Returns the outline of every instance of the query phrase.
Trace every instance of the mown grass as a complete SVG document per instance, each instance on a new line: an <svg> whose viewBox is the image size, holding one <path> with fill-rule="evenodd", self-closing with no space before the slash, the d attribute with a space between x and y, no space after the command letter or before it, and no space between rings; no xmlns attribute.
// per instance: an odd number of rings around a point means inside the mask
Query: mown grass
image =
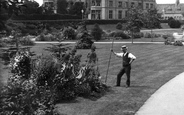
<svg viewBox="0 0 184 115"><path fill-rule="evenodd" d="M137 58L132 65L131 82L131 88L125 88L126 75L122 76L121 87L114 87L116 80L116 76L122 64L122 60L119 58L112 55L111 60L107 82L107 85L111 87L109 92L104 96L97 100L93 100L81 98L77 98L74 102L57 104L57 109L61 114L74 115L85 115L83 114L92 115L134 115L135 113L154 92L160 87L174 77L184 71L183 67L184 65L184 53L183 51L184 47L180 47L169 45L171 46L167 46L163 44L139 44L136 43L132 44L125 44L129 47L128 50L134 54ZM110 53L111 44L95 44L97 48L96 52L100 61L98 62L101 75L102 75L102 80L104 83L105 79ZM50 54L46 51L43 50L49 46L49 44L36 44L31 50L35 52L38 55L42 55ZM82 64L86 58L87 54L90 50L78 50L77 53L82 54ZM114 44L114 51L120 52L120 48L122 44ZM74 43L69 45L74 46Z"/></svg>
<svg viewBox="0 0 184 115"><path fill-rule="evenodd" d="M127 44L129 51L133 53L138 59L133 63L132 67L131 82L131 87L127 89L125 85L126 76L124 75L121 82L121 87L113 87L116 82L116 75L121 67L121 62L122 60L112 55L109 72L108 76L107 85L111 86L111 91L109 92L103 97L95 101L93 101L86 99L80 99L82 98L77 99L78 102L71 103L59 104L57 106L61 113L71 115L79 115L83 114L96 115L134 115L135 113L153 93L160 87L174 77L179 74L183 72L184 70L182 66L184 66L184 62L183 55L184 57L183 47L170 46L166 46L162 44ZM100 44L96 44L97 48L97 52L99 59L99 66L102 77L103 82L105 79L109 58L110 52L109 50L111 46L108 44L104 45ZM82 61L86 58L87 53L90 50L78 50L78 53L81 53L83 56ZM118 52L122 44L114 44L114 50Z"/></svg>

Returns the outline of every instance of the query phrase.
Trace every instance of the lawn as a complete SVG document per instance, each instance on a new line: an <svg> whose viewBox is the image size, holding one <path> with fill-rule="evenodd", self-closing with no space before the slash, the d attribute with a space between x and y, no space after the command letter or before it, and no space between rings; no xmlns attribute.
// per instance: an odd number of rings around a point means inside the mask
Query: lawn
<svg viewBox="0 0 184 115"><path fill-rule="evenodd" d="M109 71L107 82L107 85L110 86L110 91L108 92L102 97L96 100L84 98L79 97L74 101L66 103L61 103L56 105L58 110L61 114L68 115L134 115L135 113L154 92L160 87L174 77L184 71L183 67L184 65L184 53L183 51L184 47L180 47L169 45L171 46L167 46L163 44L140 44L134 43L136 44L125 44L129 47L128 50L134 54L137 58L132 65L131 84L131 88L125 88L125 84L126 76L124 75L121 82L121 87L114 87L116 80L116 75L121 67L121 59L116 57L112 55ZM99 63L100 72L102 76L102 80L104 83L106 74L110 54L110 50L111 44L96 44L97 48L97 53L99 60L98 65ZM35 51L36 54L41 55L45 55L49 53L43 49L49 46L49 44L37 44L30 50ZM78 50L77 53L82 54L82 63L84 63L87 53L91 50ZM114 51L119 52L122 44L114 44ZM75 44L71 44L72 47Z"/></svg>
<svg viewBox="0 0 184 115"><path fill-rule="evenodd" d="M116 76L121 66L121 59L116 57L112 55L108 77L107 81L107 85L111 87L109 92L102 97L96 100L87 99L83 98L78 98L74 101L67 103L63 103L57 104L57 109L61 114L70 115L134 115L135 113L154 92L160 87L174 77L179 74L183 72L184 61L183 57L184 57L183 47L171 46L166 46L162 44L125 44L129 47L129 51L133 53L137 58L137 59L132 65L131 84L131 88L125 88L125 84L126 76L122 76L121 87L114 87L116 80ZM104 83L110 53L109 48L110 50L111 45L107 44L96 44L97 48L97 53L99 60L99 64L100 72L102 76L102 80ZM38 44L31 49L39 53L37 54L42 54L42 50L45 46L45 44ZM91 50L78 50L77 53L82 54L82 61L86 60L86 55ZM120 51L120 46L123 44L114 44L114 50L118 52ZM44 51L43 53L48 54Z"/></svg>

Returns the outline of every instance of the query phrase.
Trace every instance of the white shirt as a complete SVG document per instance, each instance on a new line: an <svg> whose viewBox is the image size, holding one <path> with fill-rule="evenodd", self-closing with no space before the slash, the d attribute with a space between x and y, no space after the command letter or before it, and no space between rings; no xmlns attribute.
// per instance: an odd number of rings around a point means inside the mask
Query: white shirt
<svg viewBox="0 0 184 115"><path fill-rule="evenodd" d="M127 54L127 52L125 53L116 53L115 51L115 55L118 57L122 57ZM129 52L128 57L135 60L136 58L131 52L130 54Z"/></svg>

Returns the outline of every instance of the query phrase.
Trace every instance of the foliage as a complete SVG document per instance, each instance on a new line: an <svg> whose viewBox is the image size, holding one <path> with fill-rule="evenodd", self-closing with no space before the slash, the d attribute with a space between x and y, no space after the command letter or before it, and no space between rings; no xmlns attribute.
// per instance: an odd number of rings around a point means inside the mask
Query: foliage
<svg viewBox="0 0 184 115"><path fill-rule="evenodd" d="M100 76L98 68L95 67L95 65L88 64L84 66L83 66L80 71L80 73L77 77L79 81L79 86L78 91L79 95L86 96L93 95L95 93L104 93L107 87L101 82L101 76Z"/></svg>
<svg viewBox="0 0 184 115"><path fill-rule="evenodd" d="M173 45L171 41L167 39L166 39L164 43L166 45Z"/></svg>
<svg viewBox="0 0 184 115"><path fill-rule="evenodd" d="M116 32L111 32L109 35L109 37L121 37L121 39L129 39L131 37L123 32L125 31L114 31Z"/></svg>
<svg viewBox="0 0 184 115"><path fill-rule="evenodd" d="M122 25L123 24L119 23L116 25L116 29L121 30L122 29Z"/></svg>
<svg viewBox="0 0 184 115"><path fill-rule="evenodd" d="M161 18L159 14L157 13L157 9L148 9L146 13L143 15L145 15L145 19L143 20L145 20L144 27L149 29L160 28L161 28L160 22L160 18Z"/></svg>
<svg viewBox="0 0 184 115"><path fill-rule="evenodd" d="M25 7L21 8L21 13L23 13L25 15L35 14L39 14L43 12L42 11L41 8L40 8L38 3L35 1L31 1L25 0L23 4L27 7Z"/></svg>
<svg viewBox="0 0 184 115"><path fill-rule="evenodd" d="M138 33L133 33L134 38L139 38L143 37L141 33L142 32L136 32Z"/></svg>
<svg viewBox="0 0 184 115"><path fill-rule="evenodd" d="M168 25L172 28L180 28L181 27L181 23L178 21L180 20L170 19L168 23Z"/></svg>
<svg viewBox="0 0 184 115"><path fill-rule="evenodd" d="M91 30L91 34L93 37L93 39L97 41L101 39L103 31L102 30L99 26L98 24L95 24L93 29Z"/></svg>
<svg viewBox="0 0 184 115"><path fill-rule="evenodd" d="M21 45L26 46L31 46L35 45L35 42L31 40L28 36L27 36L20 38L20 40L19 41Z"/></svg>
<svg viewBox="0 0 184 115"><path fill-rule="evenodd" d="M144 34L144 38L151 38L152 37L151 33L147 32Z"/></svg>
<svg viewBox="0 0 184 115"><path fill-rule="evenodd" d="M57 0L57 13L62 14L67 14L68 13L67 9L68 3L66 0Z"/></svg>
<svg viewBox="0 0 184 115"><path fill-rule="evenodd" d="M182 41L176 41L172 44L175 46L183 46L183 45Z"/></svg>
<svg viewBox="0 0 184 115"><path fill-rule="evenodd" d="M82 2L75 2L75 3L71 5L69 10L69 14L76 15L77 15L81 17L82 15L82 10L85 10L84 5L84 3Z"/></svg>
<svg viewBox="0 0 184 115"><path fill-rule="evenodd" d="M91 40L91 36L86 32L82 33L79 41L77 41L76 46L77 49L90 49L93 43L95 43Z"/></svg>
<svg viewBox="0 0 184 115"><path fill-rule="evenodd" d="M64 28L63 33L63 34L66 40L67 39L74 40L76 38L76 34L74 29L71 27L66 27L68 28Z"/></svg>
<svg viewBox="0 0 184 115"><path fill-rule="evenodd" d="M20 13L21 9L21 7L26 7L22 4L22 0L20 3L18 0L1 0L0 3L0 9L2 9L9 14L8 15L6 18L0 18L0 23L1 25L0 30L4 30L5 29L6 31L6 21L11 18L12 15L15 14L13 15L18 15Z"/></svg>
<svg viewBox="0 0 184 115"><path fill-rule="evenodd" d="M5 47L7 44L5 42L4 43L2 39L0 39L0 47Z"/></svg>
<svg viewBox="0 0 184 115"><path fill-rule="evenodd" d="M56 115L54 112L54 104L51 98L52 98L52 93L46 88L48 87L37 87L36 84L36 80L33 75L32 77L31 70L31 59L28 52L19 52L12 61L11 64L12 75L10 77L7 84L3 89L0 96L1 103L0 114L3 115L17 114L18 115L44 115L48 114L52 115Z"/></svg>
<svg viewBox="0 0 184 115"><path fill-rule="evenodd" d="M128 16L127 19L128 21L127 22L126 29L132 32L140 32L140 30L143 26L144 25L143 20L144 15L143 17L143 11L140 9L135 8L131 8L128 12Z"/></svg>
<svg viewBox="0 0 184 115"><path fill-rule="evenodd" d="M36 38L36 41L55 41L57 39L51 34L50 33L45 35L43 32L41 35Z"/></svg>
<svg viewBox="0 0 184 115"><path fill-rule="evenodd" d="M12 68L12 71L11 72L16 76L22 76L20 77L24 78L28 79L30 77L31 69L31 60L29 56L29 52L27 51L25 52L17 52L15 56L10 64Z"/></svg>

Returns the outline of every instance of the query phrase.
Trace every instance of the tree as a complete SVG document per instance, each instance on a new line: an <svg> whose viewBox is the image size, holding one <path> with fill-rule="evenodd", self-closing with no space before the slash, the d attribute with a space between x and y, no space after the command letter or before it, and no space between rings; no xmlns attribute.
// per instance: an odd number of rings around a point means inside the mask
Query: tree
<svg viewBox="0 0 184 115"><path fill-rule="evenodd" d="M0 3L0 9L3 9L3 12L9 14L5 17L4 18L1 14L0 18L1 16L0 21L0 26L1 24L0 29L1 30L7 30L6 25L6 21L11 18L13 14L18 15L21 11L21 7L25 7L27 6L23 5L23 0L21 0L19 3L19 0L1 0Z"/></svg>
<svg viewBox="0 0 184 115"><path fill-rule="evenodd" d="M57 0L57 13L62 14L67 14L68 13L67 9L68 5L68 2L65 0Z"/></svg>
<svg viewBox="0 0 184 115"><path fill-rule="evenodd" d="M21 10L23 14L38 14L39 12L39 8L40 10L39 4L35 1L30 1L26 0L24 3L25 6L28 6L25 8L24 6Z"/></svg>
<svg viewBox="0 0 184 115"><path fill-rule="evenodd" d="M70 7L69 12L69 14L75 15L82 16L82 10L86 11L85 10L84 3L82 2L76 2Z"/></svg>
<svg viewBox="0 0 184 115"><path fill-rule="evenodd" d="M144 16L143 15L143 11L141 9L135 8L131 8L128 12L127 22L126 29L127 30L131 32L132 43L133 43L134 33L136 32L140 32L140 30L143 26L144 25L143 20Z"/></svg>
<svg viewBox="0 0 184 115"><path fill-rule="evenodd" d="M157 28L161 28L160 23L160 17L158 13L157 14L157 9L151 9L147 10L147 12L145 14L145 26L146 28L151 29L151 39L152 37L151 41L153 41L152 33L152 29Z"/></svg>
<svg viewBox="0 0 184 115"><path fill-rule="evenodd" d="M99 26L98 24L95 24L93 30L92 28L91 34L96 41L101 39L103 31Z"/></svg>

